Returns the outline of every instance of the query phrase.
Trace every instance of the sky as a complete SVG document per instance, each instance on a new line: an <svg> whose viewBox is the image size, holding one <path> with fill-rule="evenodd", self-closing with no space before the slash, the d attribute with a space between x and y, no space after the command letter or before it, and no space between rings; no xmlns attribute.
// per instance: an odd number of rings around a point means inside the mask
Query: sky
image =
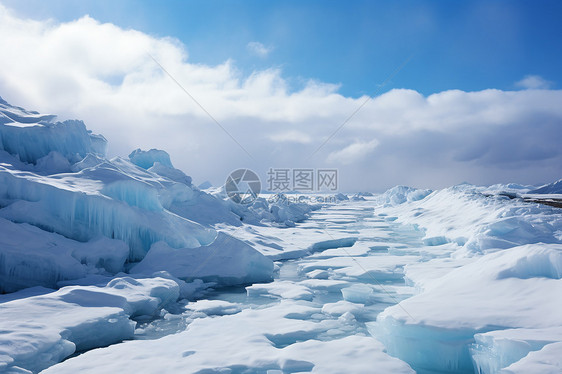
<svg viewBox="0 0 562 374"><path fill-rule="evenodd" d="M389 1L140 1L0 0L0 95L11 104L59 115L59 119L82 118L89 128L109 139L109 156L127 156L134 148L162 148L170 153L173 163L199 182L223 183L230 171L239 168L255 169L265 184L269 168L338 168L340 191L382 191L399 183L429 189L465 182L480 184L506 183L541 184L562 178L562 93L560 89L562 82L562 3L555 1Z"/></svg>

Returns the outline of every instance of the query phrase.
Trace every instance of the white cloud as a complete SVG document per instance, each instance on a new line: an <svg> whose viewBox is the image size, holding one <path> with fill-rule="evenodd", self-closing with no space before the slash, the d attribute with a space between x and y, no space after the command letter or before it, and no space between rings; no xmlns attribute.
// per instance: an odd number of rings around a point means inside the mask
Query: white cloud
<svg viewBox="0 0 562 374"><path fill-rule="evenodd" d="M553 82L546 80L541 77L537 75L527 75L521 80L515 83L516 86L526 89L548 89L553 86Z"/></svg>
<svg viewBox="0 0 562 374"><path fill-rule="evenodd" d="M9 102L33 110L59 114L61 118L82 118L88 127L108 137L111 155L126 155L137 147L167 149L175 165L183 169L197 181L209 180L218 185L234 168L249 167L264 175L269 167L330 167L337 162L340 166L341 186L345 189L382 189L397 184L437 187L467 180L482 183L509 181L536 183L559 179L562 174L562 151L558 145L562 135L562 90L536 90L504 91L491 89L477 92L452 90L425 96L413 90L395 89L372 99L324 146L312 155L322 142L356 110L367 97L355 99L339 95L337 85L312 80L301 90L291 91L280 69L267 69L243 76L231 60L215 66L191 63L185 46L173 38L159 38L85 17L72 22L36 21L19 18L0 4L0 51L7 51L0 59L0 95ZM169 78L151 58L149 53L251 154L252 159Z"/></svg>
<svg viewBox="0 0 562 374"><path fill-rule="evenodd" d="M329 154L327 159L328 161L346 165L362 160L368 155L376 148L379 143L378 139L374 139L368 142L356 142L349 145L340 150L335 151Z"/></svg>
<svg viewBox="0 0 562 374"><path fill-rule="evenodd" d="M247 43L247 48L249 52L259 57L263 58L268 56L269 54L273 49L272 47L267 47L263 44L259 42L255 41L254 41Z"/></svg>
<svg viewBox="0 0 562 374"><path fill-rule="evenodd" d="M312 141L311 137L307 134L303 132L295 130L289 130L291 131L286 131L270 135L269 138L275 142L286 142L306 144L310 143Z"/></svg>

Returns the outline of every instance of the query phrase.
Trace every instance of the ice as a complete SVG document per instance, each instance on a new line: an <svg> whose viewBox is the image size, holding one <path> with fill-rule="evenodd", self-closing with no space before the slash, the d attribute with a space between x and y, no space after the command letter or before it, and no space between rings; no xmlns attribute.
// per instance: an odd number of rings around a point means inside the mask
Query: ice
<svg viewBox="0 0 562 374"><path fill-rule="evenodd" d="M300 271L307 273L314 270L322 270L331 269L332 273L347 277L356 277L366 280L374 278L379 281L395 280L404 278L404 273L403 269L404 265L419 260L419 256L391 256L387 255L381 256L368 256L359 260L349 256L344 253L339 256L335 256L330 258L311 259L300 265Z"/></svg>
<svg viewBox="0 0 562 374"><path fill-rule="evenodd" d="M8 205L0 211L0 216L16 222L25 222L79 241L87 241L100 235L125 241L130 249L130 260L141 260L152 243L163 240L175 247L193 247L210 243L216 235L214 231L164 209L162 203L171 203L172 198L164 193L159 194L159 190L164 190L163 181L123 160L116 159L112 162L106 162L76 173L41 176L32 173L13 170L0 166L0 196L8 201ZM189 187L182 185L187 191L169 191L181 201L183 192L189 195ZM188 200L189 196L183 196L184 200Z"/></svg>
<svg viewBox="0 0 562 374"><path fill-rule="evenodd" d="M502 370L523 359L531 352L539 351L544 347L552 343L556 343L562 341L562 326L545 329L515 329L499 330L475 335L475 342L470 349L475 368L478 373L487 374L493 374L501 372L509 372L509 370ZM531 370L528 367L526 372L544 372ZM523 367L525 365L514 365Z"/></svg>
<svg viewBox="0 0 562 374"><path fill-rule="evenodd" d="M332 239L315 243L310 247L310 252L316 252L323 251L329 249L347 247L352 247L356 243L357 239L356 237L349 237L347 238Z"/></svg>
<svg viewBox="0 0 562 374"><path fill-rule="evenodd" d="M253 213L262 218L262 220L267 220L282 224L288 227L293 227L297 223L302 221L309 217L310 212L319 208L319 206L306 203L298 200L292 202L286 195L278 194L271 197L267 200L261 198L256 200L250 208Z"/></svg>
<svg viewBox="0 0 562 374"><path fill-rule="evenodd" d="M326 303L322 308L322 312L328 314L333 315L340 316L346 313L351 313L354 315L359 315L363 312L364 308L363 303L355 303L345 300L341 300L334 303Z"/></svg>
<svg viewBox="0 0 562 374"><path fill-rule="evenodd" d="M316 322L287 317L294 314L306 315L319 309L309 305L303 305L301 301L285 300L270 308L246 309L236 314L195 319L185 331L155 340L126 342L115 346L91 351L47 369L44 374L55 373L134 372L152 373L189 371L202 373L207 372L289 373L298 372L327 373L414 373L408 365L384 353L384 347L374 339L364 336L352 336L327 340L313 339L324 332L334 331L339 327L346 328L343 320L331 320Z"/></svg>
<svg viewBox="0 0 562 374"><path fill-rule="evenodd" d="M36 169L38 173L47 174L52 174L70 172L71 170L71 165L67 158L66 158L60 153L56 151L50 151L49 154L37 160L36 165Z"/></svg>
<svg viewBox="0 0 562 374"><path fill-rule="evenodd" d="M468 185L459 185L435 192L420 200L391 206L387 205L383 211L386 215L396 217L399 223L419 226L425 233L425 238L430 241L440 237L439 242L447 241L456 243L467 251L474 253L480 253L492 248L508 248L524 244L544 242L545 243L561 243L554 233L562 226L562 217L555 208L536 204L530 204L520 200L510 200L495 196L489 196L483 193L485 188Z"/></svg>
<svg viewBox="0 0 562 374"><path fill-rule="evenodd" d="M101 237L95 238L88 242L75 242L57 234L46 232L36 227L25 224L15 224L0 217L0 292L11 292L28 287L39 286L55 288L59 281L80 278L90 274L104 273L115 274L122 270L129 251L128 247L121 241Z"/></svg>
<svg viewBox="0 0 562 374"><path fill-rule="evenodd" d="M426 197L432 192L431 190L417 189L411 187L403 186L397 186L390 189L381 195L377 197L377 202L386 206L390 206L399 205L408 202L422 200Z"/></svg>
<svg viewBox="0 0 562 374"><path fill-rule="evenodd" d="M236 304L230 302L219 300L199 300L199 301L191 303L186 306L186 310L203 313L209 316L218 316L234 314L238 313L242 310L240 306Z"/></svg>
<svg viewBox="0 0 562 374"><path fill-rule="evenodd" d="M40 159L47 156L53 151L57 152L72 163L79 161L89 153L105 156L107 141L101 136L92 134L88 132L83 122L76 120L69 120L62 122L52 122L54 116L44 116L12 106L3 101L0 105L0 149L18 157L21 161L35 164Z"/></svg>
<svg viewBox="0 0 562 374"><path fill-rule="evenodd" d="M502 373L507 374L521 374L530 373L557 374L562 372L562 342L557 342L544 346L540 351L531 352L524 358L502 370Z"/></svg>
<svg viewBox="0 0 562 374"><path fill-rule="evenodd" d="M169 154L162 150L155 149L151 149L148 151L144 151L140 149L137 149L129 154L129 160L134 164L144 169L148 169L152 167L156 163L169 168L173 168L170 158Z"/></svg>
<svg viewBox="0 0 562 374"><path fill-rule="evenodd" d="M374 293L372 287L364 284L355 284L350 287L341 290L344 300L354 303L364 304L368 304L374 302Z"/></svg>
<svg viewBox="0 0 562 374"><path fill-rule="evenodd" d="M217 237L211 244L195 248L172 248L164 242L154 243L146 256L140 263L131 269L132 274L151 274L157 271L165 271L181 279L201 279L208 282L216 282L222 285L245 284L256 282L264 282L271 281L273 276L273 262L247 244L223 232L219 232Z"/></svg>
<svg viewBox="0 0 562 374"><path fill-rule="evenodd" d="M49 115L41 114L35 111L29 111L23 108L11 105L4 100L0 96L0 124L12 123L13 125L17 125L24 126L28 124L34 125L33 124L41 122L48 122L57 117L53 115Z"/></svg>
<svg viewBox="0 0 562 374"><path fill-rule="evenodd" d="M282 298L283 299L306 300L312 300L314 295L313 294L309 287L289 281L279 281L271 284L256 284L246 287L247 293L249 296L264 295L269 295Z"/></svg>
<svg viewBox="0 0 562 374"><path fill-rule="evenodd" d="M51 293L3 303L0 318L0 370L16 370L20 368L36 372L53 365L76 352L104 346L133 337L135 323L129 317L144 315L154 315L167 304L177 300L179 293L179 287L175 282L161 278L147 279L118 278L113 280L105 287L66 287Z"/></svg>
<svg viewBox="0 0 562 374"><path fill-rule="evenodd" d="M424 292L387 309L378 316L376 322L370 324L370 331L385 344L390 354L403 359L416 368L447 371L471 371L472 365L469 349L475 334L495 330L512 328L545 329L562 325L559 302L552 302L551 294L558 294L562 292L559 269L562 261L562 245L552 244L531 244L489 254L456 269L426 285Z"/></svg>
<svg viewBox="0 0 562 374"><path fill-rule="evenodd" d="M160 242L160 248L175 249L184 256L185 269L180 272L182 276L220 280L221 284L271 280L272 263L248 245L217 232L209 226L219 223L230 225L241 225L240 220L227 203L201 191L191 185L191 178L174 168L166 152L154 149L148 151L136 150L126 159L118 157L108 160L98 148L105 140L88 132L82 122L76 121L51 123L46 121L50 118L2 103L2 112L21 123L4 116L5 120L0 126L0 158L0 216L4 222L2 229L11 230L9 237L17 241L1 250L0 275L7 279L1 286L4 291L39 285L54 287L59 283L97 274L110 275L126 270L144 258L153 244ZM34 239L25 246L18 247L17 239L24 236L26 231L32 230ZM169 268L152 266L151 273ZM52 240L63 244L51 247ZM11 222L24 224L29 226L13 226ZM208 255L214 255L214 261L210 261ZM13 227L27 228L13 231ZM201 247L199 251L188 250Z"/></svg>
<svg viewBox="0 0 562 374"><path fill-rule="evenodd" d="M148 169L148 171L173 181L191 186L192 178L188 176L180 170L172 167L167 166L159 162L155 162L153 166Z"/></svg>

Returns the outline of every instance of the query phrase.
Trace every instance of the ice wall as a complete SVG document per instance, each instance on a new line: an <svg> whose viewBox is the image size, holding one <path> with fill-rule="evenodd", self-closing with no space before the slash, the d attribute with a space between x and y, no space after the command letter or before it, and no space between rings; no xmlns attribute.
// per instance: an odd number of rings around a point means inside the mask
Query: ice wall
<svg viewBox="0 0 562 374"><path fill-rule="evenodd" d="M88 131L82 121L74 120L69 120L62 122L53 122L54 116L46 115L41 115L36 112L29 112L17 107L12 106L3 101L0 104L0 149L18 157L21 161L34 164L40 159L54 151L59 153L72 163L79 161L89 153L105 156L107 143L104 137L100 135L95 135Z"/></svg>

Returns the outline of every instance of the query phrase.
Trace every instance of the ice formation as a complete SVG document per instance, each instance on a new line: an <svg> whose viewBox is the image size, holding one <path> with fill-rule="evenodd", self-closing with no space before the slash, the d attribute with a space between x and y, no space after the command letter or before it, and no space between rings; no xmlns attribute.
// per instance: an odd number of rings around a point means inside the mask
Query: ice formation
<svg viewBox="0 0 562 374"><path fill-rule="evenodd" d="M55 292L0 304L2 311L0 318L0 371L17 372L21 369L37 372L61 361L75 352L109 345L133 337L136 323L129 318L155 314L169 303L176 301L179 296L179 286L173 281L160 278L138 280L130 278L116 278L105 287L66 287Z"/></svg>
<svg viewBox="0 0 562 374"><path fill-rule="evenodd" d="M505 186L482 188L469 185L460 185L430 194L422 200L408 202L399 196L398 204L387 204L381 214L398 222L418 228L424 234L425 255L430 261L405 265L405 278L418 289L419 294L387 309L377 316L376 322L368 323L371 334L384 343L391 355L401 358L417 369L451 372L497 373L506 368L516 367L535 351L561 340L560 331L562 324L559 311L562 306L558 301L552 302L552 294L562 294L562 249L560 233L562 226L562 215L557 208L527 203L520 199L502 196ZM556 370L556 360L548 369L545 365L544 370ZM390 195L385 201L394 199Z"/></svg>
<svg viewBox="0 0 562 374"><path fill-rule="evenodd" d="M28 112L21 108L11 106L0 98L0 149L16 156L19 160L29 163L36 163L53 152L59 153L71 163L79 161L89 153L105 156L107 142L103 136L95 135L88 131L82 121L71 120L62 122L53 122L55 116L47 115L41 115L36 112Z"/></svg>
<svg viewBox="0 0 562 374"><path fill-rule="evenodd" d="M164 242L155 243L142 261L131 269L131 273L138 273L150 275L156 271L166 271L176 277L186 280L200 279L207 282L215 282L222 285L247 284L255 282L266 282L272 280L273 268L273 262L242 241L224 233L220 232L215 240L208 245L195 248L184 248L178 249L172 248Z"/></svg>
<svg viewBox="0 0 562 374"><path fill-rule="evenodd" d="M2 100L0 107L3 119L0 123L0 214L3 245L0 249L0 279L5 279L0 288L5 291L34 286L56 287L57 282L84 277L89 274L114 274L143 259L155 242L188 253L187 249L210 245L223 255L223 248L234 258L233 251L239 250L244 253L236 264L230 263L231 270L238 266L248 271L257 270L255 279L265 280L271 277L272 267L260 268L258 264L270 262L251 247L221 248L235 241L223 240L228 234L218 234L210 225L221 223L240 225L240 217L233 212L229 203L202 192L191 184L191 178L173 167L167 152L153 149L148 151L136 150L126 159L117 157L112 159L105 158L105 138L89 133L81 121L53 122L53 116L45 116L12 106ZM223 269L206 270L206 277L219 276ZM254 277L236 274L243 283ZM19 239L25 236L32 238L22 246ZM152 272L166 270L153 266ZM33 259L25 259L33 252ZM184 270L181 275L190 276Z"/></svg>

